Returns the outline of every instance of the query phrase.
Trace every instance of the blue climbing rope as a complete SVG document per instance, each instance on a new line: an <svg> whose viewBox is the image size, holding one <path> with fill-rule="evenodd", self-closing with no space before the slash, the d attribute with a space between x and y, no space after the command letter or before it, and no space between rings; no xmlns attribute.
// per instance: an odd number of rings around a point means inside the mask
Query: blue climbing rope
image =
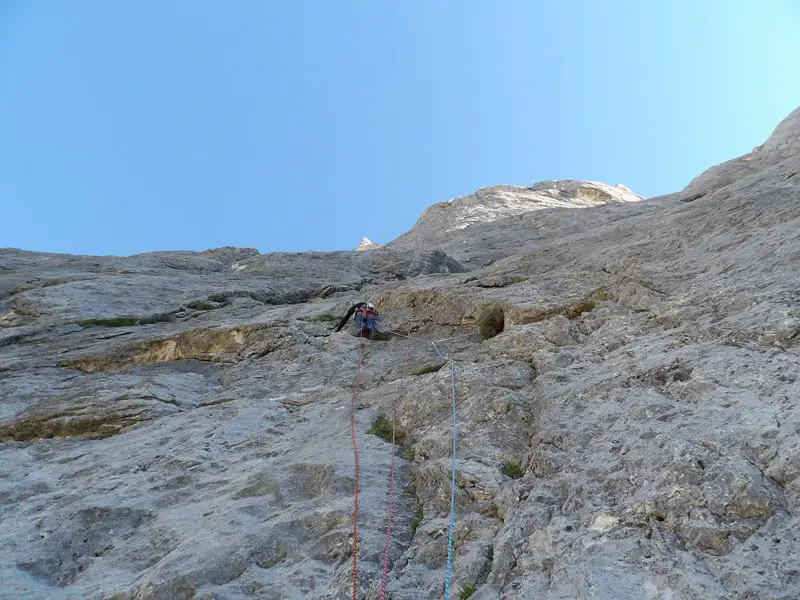
<svg viewBox="0 0 800 600"><path fill-rule="evenodd" d="M457 440L456 417L456 398L455 377L454 362L451 358L452 407L453 426L452 427L452 452L451 475L451 492L449 521L448 544L447 560L445 578L444 600L449 600L453 543L453 537L455 513L455 494L456 472L456 444Z"/></svg>

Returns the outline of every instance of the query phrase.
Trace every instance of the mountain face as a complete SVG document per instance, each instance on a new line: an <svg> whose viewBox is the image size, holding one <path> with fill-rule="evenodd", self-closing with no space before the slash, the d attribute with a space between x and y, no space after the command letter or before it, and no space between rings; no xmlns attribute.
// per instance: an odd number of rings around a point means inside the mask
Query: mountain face
<svg viewBox="0 0 800 600"><path fill-rule="evenodd" d="M797 108L780 123L766 142L748 154L734 159L709 169L693 180L680 196L685 201L692 201L712 192L728 187L728 193L735 192L736 188L730 185L762 172L783 171L783 167L793 168L800 153L800 108Z"/></svg>
<svg viewBox="0 0 800 600"><path fill-rule="evenodd" d="M527 245L541 237L534 232L541 226L544 215L560 215L559 226L567 228L576 216L573 212L562 209L593 208L604 207L611 209L614 204L637 202L640 198L622 185L612 186L595 182L565 180L540 182L528 188L505 185L482 189L471 195L432 205L425 210L413 228L389 244L393 248L411 249L429 246L439 247L452 254L459 260L484 266L500 258L520 251L519 243ZM491 240L489 248L484 243Z"/></svg>
<svg viewBox="0 0 800 600"><path fill-rule="evenodd" d="M576 181L543 182L530 188L501 186L428 208L412 230L383 247L361 252L259 254L255 250L224 248L200 252L162 252L126 257L82 257L0 249L0 597L24 600L220 600L353 597L354 435L358 451L356 598L379 598L386 555L386 599L441 598L447 566L451 490L455 497L451 599L784 600L800 597L800 345L800 115L797 110L752 154L712 168L674 195L642 201L623 187ZM377 339L360 341L349 326L332 332L351 304L372 300L381 314ZM455 486L451 488L452 400L455 391L457 428Z"/></svg>

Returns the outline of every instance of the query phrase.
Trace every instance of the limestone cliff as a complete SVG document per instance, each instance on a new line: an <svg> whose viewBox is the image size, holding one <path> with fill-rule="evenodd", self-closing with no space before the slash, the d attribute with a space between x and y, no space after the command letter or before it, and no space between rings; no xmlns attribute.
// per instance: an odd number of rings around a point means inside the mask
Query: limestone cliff
<svg viewBox="0 0 800 600"><path fill-rule="evenodd" d="M264 253L227 247L203 252L160 252L123 258L68 256L0 249L0 597L21 600L114 600L351 598L353 479L350 410L353 393L360 468L358 598L379 597L392 452L398 464L386 597L398 600L442 597L450 500L451 356L455 366L458 436L453 574L453 598L786 600L800 597L800 392L800 159L796 110L755 153L710 170L679 194L643 201L621 186L572 181L546 182L527 188L499 186L428 208L414 228L393 242L367 252ZM331 332L348 307L359 300L373 300L381 313L379 339L361 343L350 330ZM386 441L386 420L396 422L395 447Z"/></svg>

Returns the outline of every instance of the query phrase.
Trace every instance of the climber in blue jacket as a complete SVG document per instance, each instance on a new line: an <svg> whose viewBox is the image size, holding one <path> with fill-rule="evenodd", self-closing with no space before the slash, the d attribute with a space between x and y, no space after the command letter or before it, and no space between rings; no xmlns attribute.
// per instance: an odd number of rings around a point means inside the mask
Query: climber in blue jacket
<svg viewBox="0 0 800 600"><path fill-rule="evenodd" d="M341 321L335 331L340 331L351 317L355 314L354 321L356 330L360 336L369 339L376 328L376 322L378 314L373 303L367 303L361 302L350 307L346 315Z"/></svg>

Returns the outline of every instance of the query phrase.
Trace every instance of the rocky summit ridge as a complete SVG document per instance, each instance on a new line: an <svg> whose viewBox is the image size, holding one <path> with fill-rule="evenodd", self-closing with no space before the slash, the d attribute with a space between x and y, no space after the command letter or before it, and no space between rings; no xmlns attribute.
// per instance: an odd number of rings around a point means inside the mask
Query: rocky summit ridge
<svg viewBox="0 0 800 600"><path fill-rule="evenodd" d="M443 597L451 500L451 357L454 365L458 431L451 599L784 600L800 598L800 160L800 118L795 110L754 153L710 169L677 194L644 200L620 186L574 181L545 182L529 187L498 186L428 208L413 229L387 245L365 251L260 254L252 249L220 248L203 252L157 252L127 257L86 257L0 249L0 559L0 597L18 600L224 600L352 597L354 459L350 426L352 400L359 459L357 598L380 598L392 455L397 468L384 597L399 600ZM379 337L363 344L348 329L331 332L349 305L371 299L381 313Z"/></svg>

